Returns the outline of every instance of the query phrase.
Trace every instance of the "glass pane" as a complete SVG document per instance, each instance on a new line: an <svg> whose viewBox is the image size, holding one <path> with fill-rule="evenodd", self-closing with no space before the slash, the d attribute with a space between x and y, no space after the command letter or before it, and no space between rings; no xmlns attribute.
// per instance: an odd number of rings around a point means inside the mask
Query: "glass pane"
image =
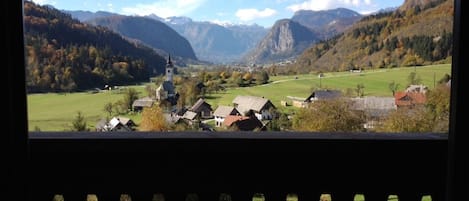
<svg viewBox="0 0 469 201"><path fill-rule="evenodd" d="M292 1L217 1L213 0L173 1L162 0L114 1L37 0L24 2L24 19L29 131L92 131L100 132L123 131L211 131L356 132L416 133L423 132L448 133L451 80L453 0L410 1L367 0L363 1L332 1L328 4L319 4L312 0Z"/></svg>

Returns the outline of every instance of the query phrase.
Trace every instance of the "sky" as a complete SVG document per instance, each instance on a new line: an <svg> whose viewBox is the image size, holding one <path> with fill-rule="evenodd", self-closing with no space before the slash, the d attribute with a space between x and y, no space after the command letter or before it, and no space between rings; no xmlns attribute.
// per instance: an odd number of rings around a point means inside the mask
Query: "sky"
<svg viewBox="0 0 469 201"><path fill-rule="evenodd" d="M137 15L139 16L153 14L164 18L174 16L184 16L189 17L196 21L207 21L221 24L225 23L238 24L257 24L267 28L272 26L278 19L291 18L296 10L314 10L314 11L340 8L347 8L363 14L368 14L386 8L399 6L403 4L404 0L113 0L32 0L41 5L51 5L58 9L74 11L78 10L95 12L98 11L105 11L127 15Z"/></svg>

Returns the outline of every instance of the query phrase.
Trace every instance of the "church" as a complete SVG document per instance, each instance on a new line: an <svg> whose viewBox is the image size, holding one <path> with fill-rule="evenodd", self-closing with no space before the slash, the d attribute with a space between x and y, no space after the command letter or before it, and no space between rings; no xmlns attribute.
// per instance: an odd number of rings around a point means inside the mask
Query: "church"
<svg viewBox="0 0 469 201"><path fill-rule="evenodd" d="M164 82L157 88L156 93L156 100L161 102L162 101L168 101L173 106L177 104L177 102L179 95L177 93L173 84L173 77L175 70L173 63L171 60L171 56L169 54L168 59L165 70L166 78Z"/></svg>

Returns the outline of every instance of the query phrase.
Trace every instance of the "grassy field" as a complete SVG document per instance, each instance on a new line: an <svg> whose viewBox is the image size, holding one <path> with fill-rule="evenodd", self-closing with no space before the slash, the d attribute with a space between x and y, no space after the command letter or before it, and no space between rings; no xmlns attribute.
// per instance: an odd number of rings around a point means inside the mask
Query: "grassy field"
<svg viewBox="0 0 469 201"><path fill-rule="evenodd" d="M59 131L70 130L71 127L71 123L76 116L78 111L81 111L87 121L87 125L91 130L95 130L95 124L102 118L106 118L106 113L103 109L105 104L110 102L114 103L118 100L123 99L123 94L115 90L96 93L85 92L75 93L60 93L32 94L27 96L28 108L29 131L33 131L37 129L44 131ZM137 90L141 96L145 96L144 88L145 84L141 86L127 86ZM137 122L140 122L140 115L130 114L131 115L123 115Z"/></svg>
<svg viewBox="0 0 469 201"><path fill-rule="evenodd" d="M271 82L265 85L252 87L228 89L224 92L216 94L211 94L207 97L207 101L215 109L220 105L231 105L231 101L238 95L246 95L263 96L271 100L271 102L282 110L295 110L295 107L280 107L280 100L287 100L287 96L305 97L309 96L313 87L318 87L320 82L322 86L327 88L344 90L348 88L355 89L357 84L362 83L365 87L364 91L366 96L393 96L388 88L388 84L393 81L400 84L399 90L403 90L407 83L407 78L410 72L416 71L425 85L433 89L434 82L442 78L445 73L450 74L451 68L449 64L446 65L436 65L432 66L373 70L360 73L340 72L342 73L325 73L323 78L319 79L316 75L310 74L294 76L279 76L271 77ZM109 91L100 93L62 93L32 94L28 95L28 108L29 130L32 131L38 129L45 131L59 131L70 130L72 122L79 110L85 116L89 128L93 131L95 125L101 118L105 118L106 114L103 109L105 104L111 102L113 103L123 98L123 95L114 91ZM144 91L144 85L139 86L128 86L136 89L142 97L147 95ZM140 123L140 115L136 114L123 115L129 117L138 124Z"/></svg>
<svg viewBox="0 0 469 201"><path fill-rule="evenodd" d="M294 76L277 76L271 78L271 83L264 85L252 87L228 89L224 92L210 95L206 100L215 108L219 105L231 105L231 101L238 95L247 95L262 96L271 100L274 105L280 106L280 100L288 100L287 96L301 97L305 98L310 95L312 88L318 88L320 84L324 88L346 90L347 88L356 89L357 84L364 84L365 96L393 96L388 86L390 82L394 81L399 84L399 90L404 90L407 85L407 80L410 73L415 71L425 85L431 89L437 81L443 77L446 73L451 75L451 67L449 63L444 65L440 65L426 66L414 68L412 67L402 68L384 69L365 71L361 73L340 72L338 73L325 73L324 77L320 78L316 75L310 74ZM279 107L284 111L288 108ZM293 107L289 107L288 109L293 109Z"/></svg>

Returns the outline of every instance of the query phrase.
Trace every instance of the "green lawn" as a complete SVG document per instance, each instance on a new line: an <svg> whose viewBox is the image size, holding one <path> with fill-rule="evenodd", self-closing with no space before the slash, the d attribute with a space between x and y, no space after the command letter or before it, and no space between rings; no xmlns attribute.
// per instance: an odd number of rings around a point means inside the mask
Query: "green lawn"
<svg viewBox="0 0 469 201"><path fill-rule="evenodd" d="M105 104L109 102L113 103L123 98L123 94L116 91L104 91L106 92L94 93L85 92L75 93L60 93L32 94L27 96L28 108L29 131L32 131L38 128L42 131L59 131L70 130L71 126L71 123L76 116L78 111L81 111L87 121L88 127L93 131L96 123L102 118L106 118L106 113L103 109ZM140 96L145 96L144 84L141 86L128 86L135 89L140 93ZM132 115L123 115L129 117L136 122L140 122L140 115Z"/></svg>
<svg viewBox="0 0 469 201"><path fill-rule="evenodd" d="M207 100L215 109L219 105L231 105L231 101L238 95L245 95L262 96L271 100L275 106L279 106L281 100L288 100L287 96L301 97L305 98L310 95L312 88L320 85L324 88L346 90L347 88L356 89L357 84L364 84L365 96L392 96L388 86L390 82L394 81L399 84L399 90L404 90L407 85L407 80L408 76L411 72L415 71L425 85L431 89L434 85L434 81L436 82L446 74L451 74L451 64L445 64L443 65L436 65L419 67L415 68L411 67L404 68L382 69L366 71L359 73L342 72L334 73L325 73L323 77L319 79L317 75L311 74L292 76L277 76L271 77L271 83L265 85L250 87L229 89L224 92L209 95Z"/></svg>
<svg viewBox="0 0 469 201"><path fill-rule="evenodd" d="M445 65L437 65L413 68L403 68L385 69L366 71L361 74L357 73L344 72L336 73L325 73L325 77L319 79L317 75L311 74L292 76L273 76L269 84L260 86L228 89L224 92L208 95L207 102L211 104L214 110L220 105L231 105L232 100L238 95L244 95L263 96L271 100L273 104L282 110L290 111L298 109L293 107L280 107L280 100L287 100L286 96L306 97L310 95L312 87L317 87L320 81L323 87L345 90L347 88L355 89L357 84L362 83L365 87L364 91L366 96L393 96L388 88L388 84L393 81L400 84L399 90L403 90L406 85L409 73L415 70L422 80L424 84L433 89L434 77L437 82L446 73L450 74L451 68L449 63ZM32 131L38 128L43 131L59 131L70 130L71 124L78 111L81 111L87 121L89 128L93 130L95 125L101 118L105 118L106 114L103 109L105 104L109 102L113 103L123 98L124 95L111 91L100 93L62 93L32 94L28 95L28 108L29 130ZM139 86L129 86L140 92L140 97L146 96L144 84ZM138 124L141 118L139 114L123 115L129 117Z"/></svg>

